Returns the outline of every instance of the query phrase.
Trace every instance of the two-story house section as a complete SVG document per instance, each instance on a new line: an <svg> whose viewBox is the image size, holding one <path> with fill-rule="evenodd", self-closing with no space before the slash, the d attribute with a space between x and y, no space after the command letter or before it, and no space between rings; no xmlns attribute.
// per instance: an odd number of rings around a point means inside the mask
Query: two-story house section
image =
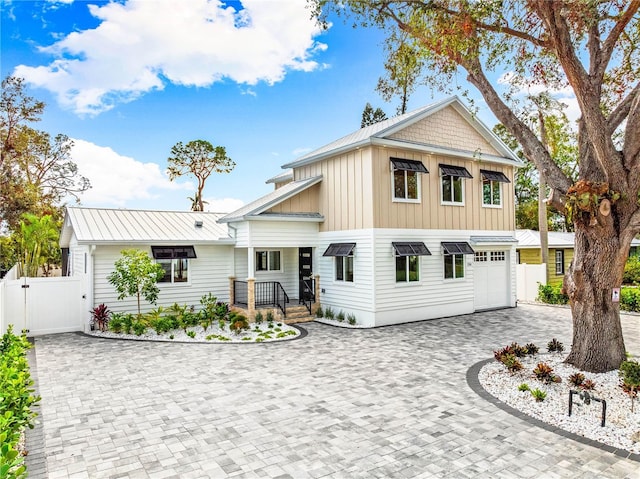
<svg viewBox="0 0 640 479"><path fill-rule="evenodd" d="M514 171L522 164L512 152L455 97L450 98L358 130L283 166L287 171L267 181L275 185L274 191L219 220L228 224L236 243L234 263L236 278L255 280L256 296L259 282L279 282L292 299L303 295L302 278L315 279L316 300L325 308L355 315L359 324L377 326L469 313L480 310L516 306L515 255Z"/></svg>

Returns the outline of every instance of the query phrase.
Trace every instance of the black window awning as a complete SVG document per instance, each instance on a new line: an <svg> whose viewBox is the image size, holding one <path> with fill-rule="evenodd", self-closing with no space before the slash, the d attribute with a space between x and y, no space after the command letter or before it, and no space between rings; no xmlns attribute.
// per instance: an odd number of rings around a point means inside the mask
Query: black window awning
<svg viewBox="0 0 640 479"><path fill-rule="evenodd" d="M442 242L441 244L445 255L464 254L474 254L474 250L471 247L468 242Z"/></svg>
<svg viewBox="0 0 640 479"><path fill-rule="evenodd" d="M428 173L427 169L421 161L411 160L396 158L390 158L394 170L403 171L410 171L422 173Z"/></svg>
<svg viewBox="0 0 640 479"><path fill-rule="evenodd" d="M486 179L492 181L502 182L506 183L510 183L510 181L504 173L486 170L481 169L480 172L484 179Z"/></svg>
<svg viewBox="0 0 640 479"><path fill-rule="evenodd" d="M353 250L357 243L333 243L329 245L329 246L323 254L323 256L328 256L343 257L352 255Z"/></svg>
<svg viewBox="0 0 640 479"><path fill-rule="evenodd" d="M154 259L182 259L180 258L192 259L196 258L195 250L193 246L152 246L151 248Z"/></svg>
<svg viewBox="0 0 640 479"><path fill-rule="evenodd" d="M469 171L464 167L449 165L439 164L439 167L443 176L450 176L466 178L473 178Z"/></svg>
<svg viewBox="0 0 640 479"><path fill-rule="evenodd" d="M423 242L392 242L392 245L395 251L395 256L416 256L431 255L431 253Z"/></svg>

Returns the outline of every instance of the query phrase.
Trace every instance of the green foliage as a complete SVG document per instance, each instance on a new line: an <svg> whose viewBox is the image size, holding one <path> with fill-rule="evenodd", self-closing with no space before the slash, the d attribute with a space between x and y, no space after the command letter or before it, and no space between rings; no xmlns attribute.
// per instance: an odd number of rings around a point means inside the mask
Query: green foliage
<svg viewBox="0 0 640 479"><path fill-rule="evenodd" d="M534 355L538 353L539 352L539 348L533 343L529 343L524 346L524 347L528 355Z"/></svg>
<svg viewBox="0 0 640 479"><path fill-rule="evenodd" d="M563 305L568 303L568 296L562 293L562 285L544 285L538 282L538 296L537 300L544 303L551 304L559 304Z"/></svg>
<svg viewBox="0 0 640 479"><path fill-rule="evenodd" d="M209 142L205 140L194 140L185 145L181 142L176 143L171 149L171 155L167 160L169 177L171 181L184 175L193 175L197 180L197 189L194 198L192 198L192 211L204 211L204 202L202 194L207 178L213 173L227 173L233 170L235 163L231 158L227 157L225 148L221 146L214 146Z"/></svg>
<svg viewBox="0 0 640 479"><path fill-rule="evenodd" d="M623 276L623 284L627 284L636 285L640 284L640 256L633 255L628 258L625 264Z"/></svg>
<svg viewBox="0 0 640 479"><path fill-rule="evenodd" d="M523 383L518 386L518 390L522 392L529 391L530 391L530 387L525 383Z"/></svg>
<svg viewBox="0 0 640 479"><path fill-rule="evenodd" d="M274 320L274 316L272 311L270 310L268 310L266 314L266 318L265 318L268 323L272 323Z"/></svg>
<svg viewBox="0 0 640 479"><path fill-rule="evenodd" d="M509 353L503 355L500 360L511 373L516 372L523 369L523 365L514 354Z"/></svg>
<svg viewBox="0 0 640 479"><path fill-rule="evenodd" d="M129 313L126 313L122 315L122 328L124 333L127 334L131 334L134 319L133 315Z"/></svg>
<svg viewBox="0 0 640 479"><path fill-rule="evenodd" d="M362 118L360 127L363 128L368 126L373 125L379 122L387 119L386 113L380 108L373 109L372 105L370 103L366 103L365 107L362 114Z"/></svg>
<svg viewBox="0 0 640 479"><path fill-rule="evenodd" d="M640 312L640 289L633 287L622 287L620 294L620 309L627 311Z"/></svg>
<svg viewBox="0 0 640 479"><path fill-rule="evenodd" d="M237 335L241 334L244 331L250 329L249 323L247 319L244 315L237 313L233 312L229 314L229 321L230 325L229 327L232 332Z"/></svg>
<svg viewBox="0 0 640 479"><path fill-rule="evenodd" d="M109 324L109 329L113 332L117 334L121 333L123 329L124 324L123 313L112 313L111 318Z"/></svg>
<svg viewBox="0 0 640 479"><path fill-rule="evenodd" d="M322 318L324 315L324 314L323 310L321 306L318 306L317 310L316 308L315 316L318 318Z"/></svg>
<svg viewBox="0 0 640 479"><path fill-rule="evenodd" d="M18 236L18 248L19 260L18 265L19 271L19 276L37 277L39 272L40 268L51 262L59 263L59 256L60 256L58 243L59 235L59 226L50 214L39 217L33 214L25 213L22 217L20 224Z"/></svg>
<svg viewBox="0 0 640 479"><path fill-rule="evenodd" d="M145 333L147 327L145 323L142 319L138 319L133 322L132 327L133 332L136 336L140 336Z"/></svg>
<svg viewBox="0 0 640 479"><path fill-rule="evenodd" d="M534 368L533 372L537 379L547 384L561 382L561 378L553 373L553 368L545 363L541 362Z"/></svg>
<svg viewBox="0 0 640 479"><path fill-rule="evenodd" d="M258 311L255 315L254 320L256 324L261 324L264 320L264 318L262 312Z"/></svg>
<svg viewBox="0 0 640 479"><path fill-rule="evenodd" d="M25 336L17 336L13 334L13 328L10 324L0 343L0 477L18 478L23 477L25 470L23 463L24 458L18 454L17 447L21 432L25 427L33 428L36 414L32 410L40 400L40 396L35 396L26 356L26 352L31 346Z"/></svg>
<svg viewBox="0 0 640 479"><path fill-rule="evenodd" d="M356 323L356 319L355 315L350 313L350 314L347 315L347 322L351 325L355 325Z"/></svg>
<svg viewBox="0 0 640 479"><path fill-rule="evenodd" d="M564 344L555 338L554 338L548 343L547 348L548 352L555 352L562 353L564 350Z"/></svg>
<svg viewBox="0 0 640 479"><path fill-rule="evenodd" d="M619 375L621 378L621 387L626 394L631 398L631 411L634 412L634 401L640 390L640 363L632 360L626 360L621 363L619 370Z"/></svg>
<svg viewBox="0 0 640 479"><path fill-rule="evenodd" d="M141 307L140 303L141 297L150 303L154 305L160 292L156 283L162 279L164 275L164 271L161 265L154 262L145 251L134 249L126 249L121 251L121 256L114 264L114 271L108 275L108 282L115 287L119 301L129 296L135 296L137 300L138 317L141 315Z"/></svg>
<svg viewBox="0 0 640 479"><path fill-rule="evenodd" d="M343 322L345 319L345 315L343 311L340 311L336 316L336 320L340 322Z"/></svg>
<svg viewBox="0 0 640 479"><path fill-rule="evenodd" d="M326 307L324 311L324 317L328 319L334 319L335 314L331 307Z"/></svg>
<svg viewBox="0 0 640 479"><path fill-rule="evenodd" d="M537 388L533 390L531 390L531 394L534 398L536 402L540 402L544 401L547 395L546 392L543 391Z"/></svg>
<svg viewBox="0 0 640 479"><path fill-rule="evenodd" d="M570 384L576 387L581 387L585 380L585 378L584 374L578 372L569 376L568 381Z"/></svg>
<svg viewBox="0 0 640 479"><path fill-rule="evenodd" d="M196 332L192 330L190 330L186 332L187 336L193 339L196 337Z"/></svg>

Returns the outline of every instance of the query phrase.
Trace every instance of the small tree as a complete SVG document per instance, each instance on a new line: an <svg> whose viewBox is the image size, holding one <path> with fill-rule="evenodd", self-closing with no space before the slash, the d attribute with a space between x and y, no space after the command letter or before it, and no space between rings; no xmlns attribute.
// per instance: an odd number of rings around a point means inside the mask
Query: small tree
<svg viewBox="0 0 640 479"><path fill-rule="evenodd" d="M192 211L204 211L203 190L207 179L213 172L220 173L227 173L233 170L235 163L231 158L227 157L225 148L221 146L214 146L206 140L194 140L185 145L181 142L179 142L171 148L171 157L168 158L168 171L171 182L178 177L188 174L195 176L198 182L196 193L192 199Z"/></svg>
<svg viewBox="0 0 640 479"><path fill-rule="evenodd" d="M367 103L362 113L361 128L375 124L379 122L387 119L385 112L379 107L374 110L371 104Z"/></svg>
<svg viewBox="0 0 640 479"><path fill-rule="evenodd" d="M59 227L50 215L45 215L41 217L31 214L25 213L20 224L20 230L17 235L17 239L19 256L18 267L20 276L37 277L40 267L55 261L60 258L58 245Z"/></svg>
<svg viewBox="0 0 640 479"><path fill-rule="evenodd" d="M142 297L151 304L155 304L159 293L157 282L161 280L164 275L164 271L161 265L153 262L146 252L136 249L127 249L120 252L121 256L114 264L115 270L109 275L107 279L115 288L118 294L118 300L121 300L128 296L136 296L137 302L138 316L141 316L141 311L140 298Z"/></svg>

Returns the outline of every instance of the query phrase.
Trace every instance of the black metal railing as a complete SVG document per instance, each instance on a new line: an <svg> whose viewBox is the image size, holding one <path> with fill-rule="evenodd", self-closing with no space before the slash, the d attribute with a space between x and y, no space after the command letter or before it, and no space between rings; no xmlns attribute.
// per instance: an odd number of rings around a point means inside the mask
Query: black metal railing
<svg viewBox="0 0 640 479"><path fill-rule="evenodd" d="M305 279L299 281L299 303L305 305L310 314L312 310L312 304L315 303L315 279Z"/></svg>
<svg viewBox="0 0 640 479"><path fill-rule="evenodd" d="M234 304L243 306L248 307L248 283L245 281L234 281Z"/></svg>
<svg viewBox="0 0 640 479"><path fill-rule="evenodd" d="M273 282L254 282L254 307L269 306L278 307L286 317L286 304L290 301L287 293L279 282L271 281ZM248 283L245 281L234 281L234 302L236 305L248 307L249 303L248 294Z"/></svg>

